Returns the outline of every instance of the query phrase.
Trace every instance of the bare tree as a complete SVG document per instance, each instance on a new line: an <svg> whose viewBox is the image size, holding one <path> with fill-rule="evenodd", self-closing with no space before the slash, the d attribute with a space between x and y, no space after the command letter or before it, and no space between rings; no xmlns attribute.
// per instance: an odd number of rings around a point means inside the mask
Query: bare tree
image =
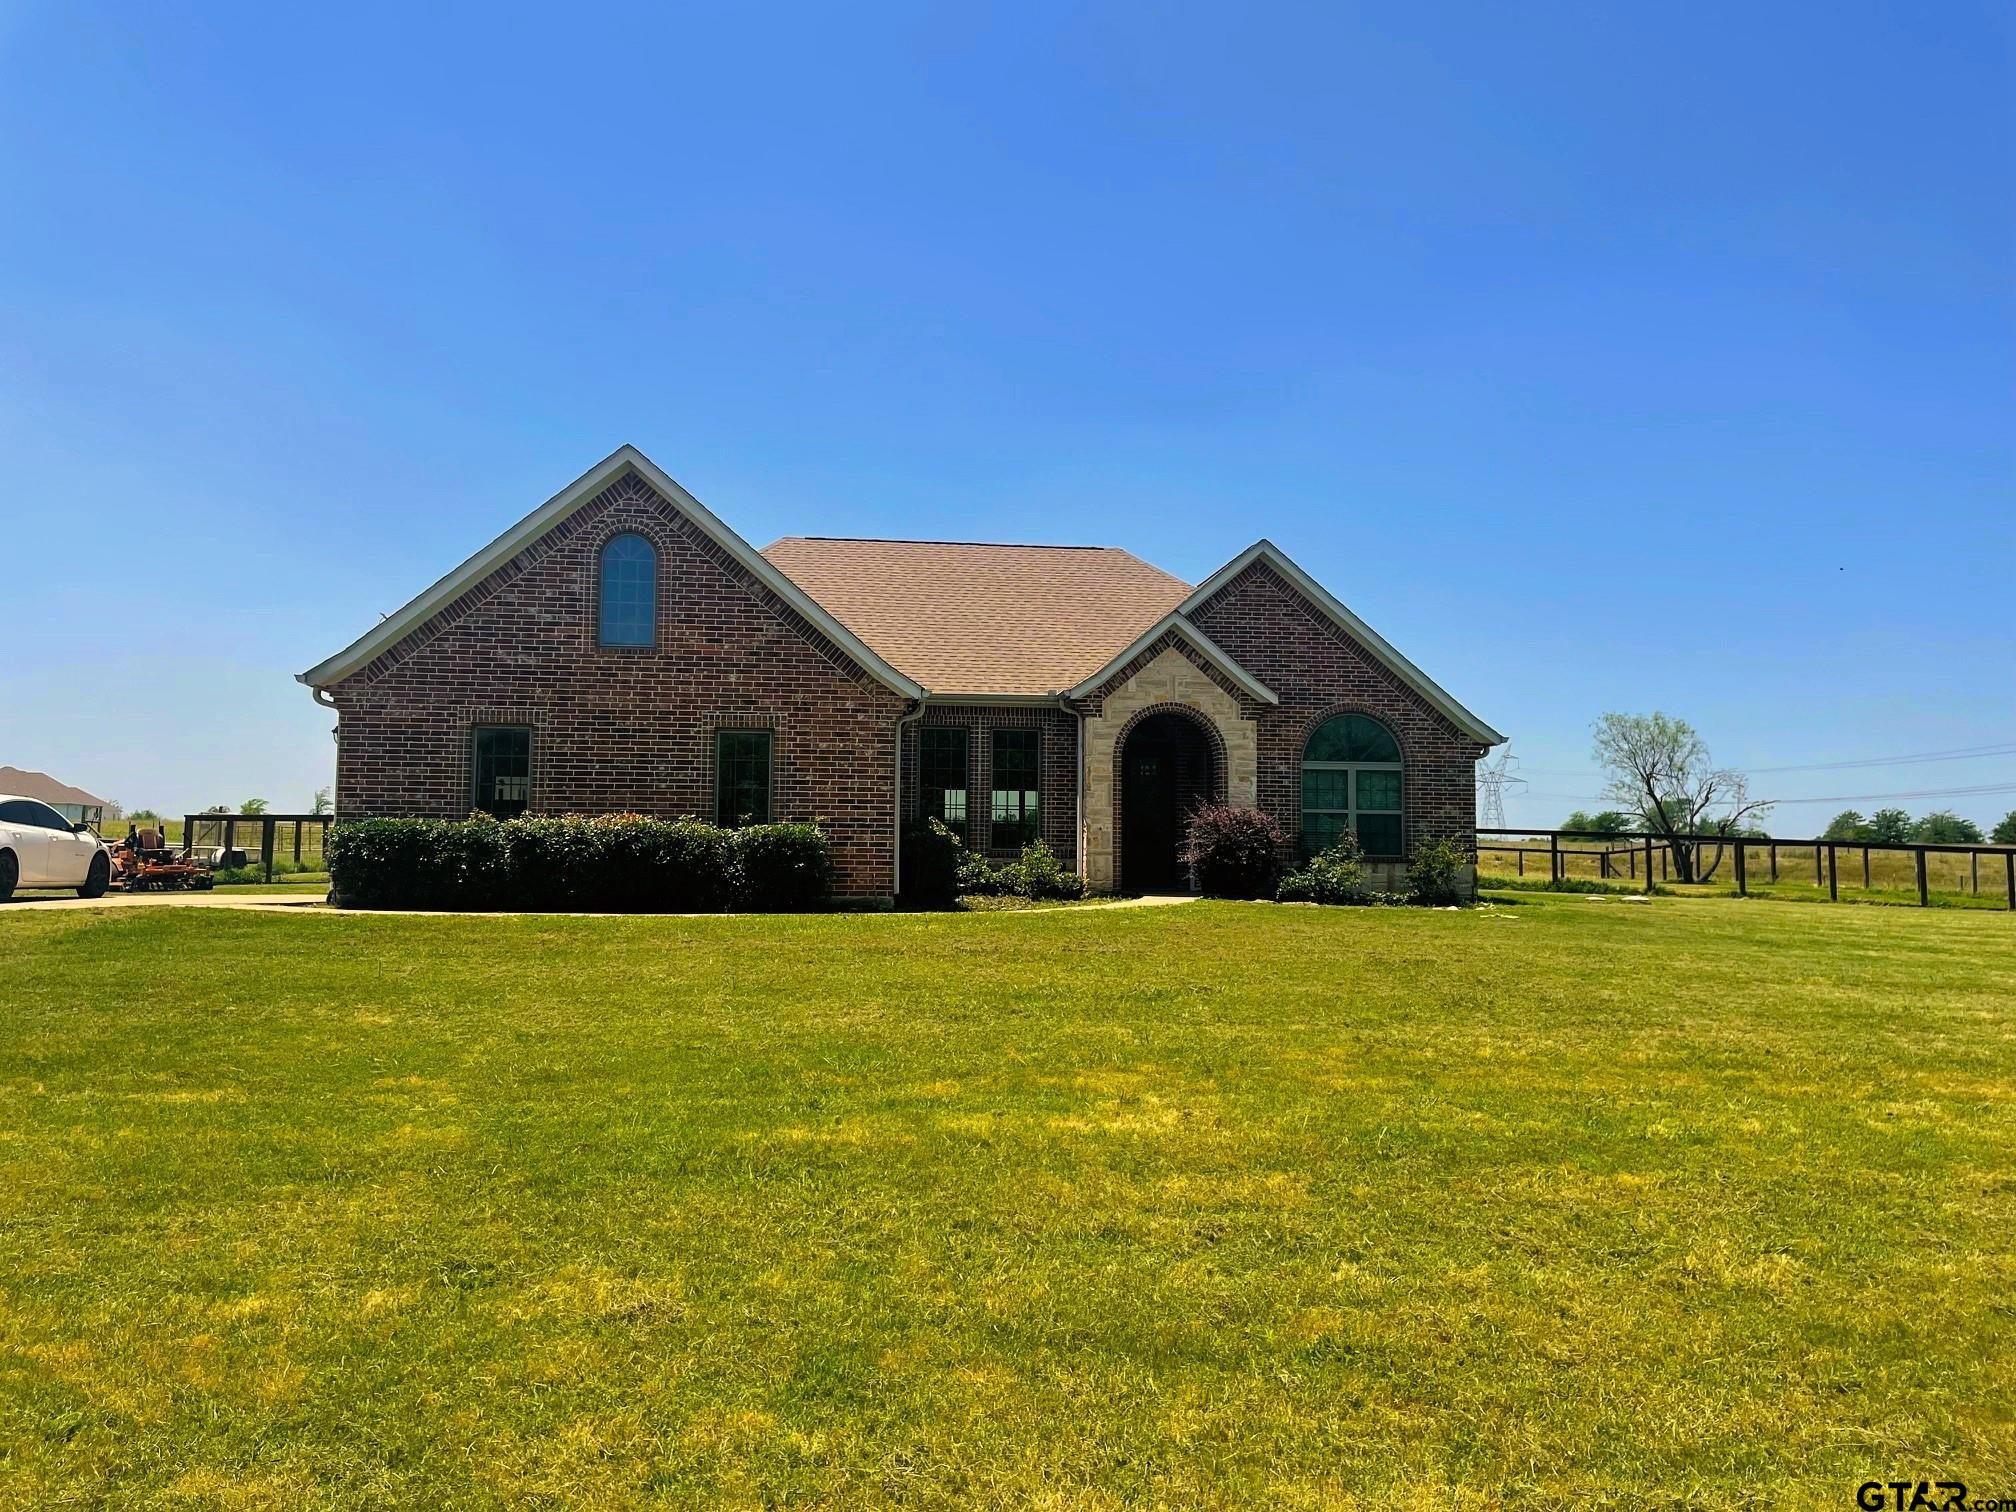
<svg viewBox="0 0 2016 1512"><path fill-rule="evenodd" d="M1702 739L1688 722L1656 712L1646 715L1607 713L1593 726L1595 759L1611 774L1606 797L1638 818L1645 829L1668 840L1676 880L1684 883L1709 881L1722 860L1725 838L1736 834L1746 821L1762 816L1772 805L1749 797L1746 778L1739 772L1715 766ZM1691 837L1714 836L1712 857L1703 859L1709 843Z"/></svg>

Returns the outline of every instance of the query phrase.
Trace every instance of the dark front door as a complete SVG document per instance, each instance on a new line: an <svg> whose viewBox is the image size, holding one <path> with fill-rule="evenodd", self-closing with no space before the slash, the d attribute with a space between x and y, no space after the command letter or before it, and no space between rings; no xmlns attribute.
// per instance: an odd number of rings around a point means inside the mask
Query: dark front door
<svg viewBox="0 0 2016 1512"><path fill-rule="evenodd" d="M1201 729L1180 715L1160 714L1145 720L1130 733L1122 755L1121 829L1122 844L1120 885L1130 893L1189 891L1189 874L1179 859L1189 810L1209 798L1213 790L1212 753Z"/></svg>

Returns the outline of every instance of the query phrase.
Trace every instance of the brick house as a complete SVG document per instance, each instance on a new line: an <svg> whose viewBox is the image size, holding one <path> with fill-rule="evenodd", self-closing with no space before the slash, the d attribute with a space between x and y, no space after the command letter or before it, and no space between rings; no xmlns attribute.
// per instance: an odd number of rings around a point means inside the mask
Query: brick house
<svg viewBox="0 0 2016 1512"><path fill-rule="evenodd" d="M633 447L623 447L301 681L338 714L337 816L624 811L718 819L818 819L832 838L841 893L882 898L899 889L899 822L924 813L946 820L976 848L1006 858L1040 835L1097 890L1157 891L1183 885L1175 855L1186 807L1207 797L1266 808L1307 848L1351 825L1386 882L1425 836L1474 840L1474 762L1502 737L1438 687L1270 543L1261 540L1194 587L1118 549L787 537L759 553Z"/></svg>

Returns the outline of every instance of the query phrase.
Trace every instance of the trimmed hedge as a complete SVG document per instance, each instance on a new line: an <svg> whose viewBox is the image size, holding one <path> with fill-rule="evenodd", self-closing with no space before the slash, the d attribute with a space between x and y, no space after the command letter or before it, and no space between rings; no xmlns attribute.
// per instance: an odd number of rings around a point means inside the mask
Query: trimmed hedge
<svg viewBox="0 0 2016 1512"><path fill-rule="evenodd" d="M813 909L829 900L832 881L830 844L815 824L775 824L728 831L693 819L665 820L633 815L591 817L445 820L373 819L337 823L327 848L332 901L344 907L437 909L466 911L509 909L626 912L709 912L734 907L763 911Z"/></svg>

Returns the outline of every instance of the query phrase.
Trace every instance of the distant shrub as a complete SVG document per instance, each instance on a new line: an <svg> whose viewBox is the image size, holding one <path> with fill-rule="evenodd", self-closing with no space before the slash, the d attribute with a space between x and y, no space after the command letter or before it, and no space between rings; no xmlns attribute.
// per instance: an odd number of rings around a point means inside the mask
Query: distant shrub
<svg viewBox="0 0 2016 1512"><path fill-rule="evenodd" d="M1192 814L1179 858L1190 869L1200 890L1209 897L1251 899L1273 896L1281 874L1281 856L1288 844L1287 836L1273 816L1259 809L1216 804L1202 806Z"/></svg>
<svg viewBox="0 0 2016 1512"><path fill-rule="evenodd" d="M962 869L970 856L956 832L935 817L910 821L904 828L902 856L902 890L905 903L926 907L948 907L961 892L960 881Z"/></svg>
<svg viewBox="0 0 2016 1512"><path fill-rule="evenodd" d="M738 907L759 911L802 911L820 906L830 899L832 888L831 843L816 824L778 823L746 826L728 833L735 901Z"/></svg>
<svg viewBox="0 0 2016 1512"><path fill-rule="evenodd" d="M1470 853L1448 837L1427 839L1418 844L1407 868L1408 900L1418 905L1447 906L1471 902L1471 891L1464 872L1470 863Z"/></svg>
<svg viewBox="0 0 2016 1512"><path fill-rule="evenodd" d="M733 904L762 910L815 907L831 894L830 846L815 825L770 825L729 832L693 819L663 820L633 814L592 817L445 820L371 819L340 822L332 828L327 855L333 903L348 907L465 910L513 909L630 912L708 912Z"/></svg>
<svg viewBox="0 0 2016 1512"><path fill-rule="evenodd" d="M1302 867L1282 878L1275 893L1278 902L1309 902L1332 905L1354 905L1370 902L1371 898L1364 879L1362 850L1355 836L1347 831L1326 850L1313 857Z"/></svg>

